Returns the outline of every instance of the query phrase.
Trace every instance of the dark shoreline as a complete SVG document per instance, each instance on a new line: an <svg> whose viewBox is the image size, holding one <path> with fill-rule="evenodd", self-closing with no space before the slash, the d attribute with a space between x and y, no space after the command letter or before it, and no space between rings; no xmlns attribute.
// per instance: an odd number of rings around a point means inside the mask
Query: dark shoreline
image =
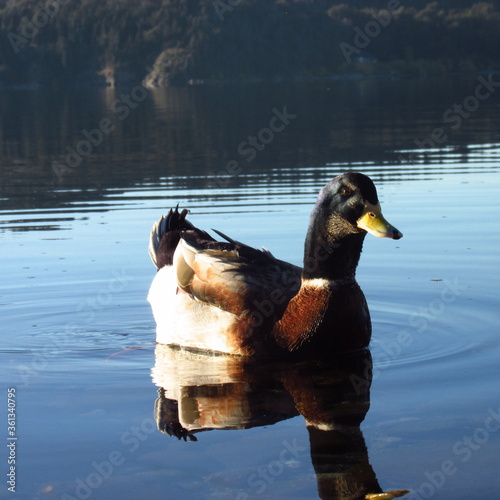
<svg viewBox="0 0 500 500"><path fill-rule="evenodd" d="M471 71L445 71L437 73L433 72L419 74L412 72L401 72L397 70L367 73L357 72L345 73L327 76L304 76L300 75L289 77L272 77L266 78L262 77L230 78L193 78L161 86L144 85L144 80L134 79L124 80L114 85L104 82L100 83L75 81L62 84L56 82L50 84L35 82L27 82L6 84L0 83L0 91L10 90L35 91L46 89L84 89L125 88L135 85L141 85L150 89L176 87L224 85L228 86L237 85L270 84L293 83L338 82L370 80L390 80L446 78L471 78L491 74L500 74L500 68Z"/></svg>

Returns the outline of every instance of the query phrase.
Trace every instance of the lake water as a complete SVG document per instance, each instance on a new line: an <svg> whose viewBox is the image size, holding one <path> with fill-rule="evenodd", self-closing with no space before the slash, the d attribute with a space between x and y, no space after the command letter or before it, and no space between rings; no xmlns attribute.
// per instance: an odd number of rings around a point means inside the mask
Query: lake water
<svg viewBox="0 0 500 500"><path fill-rule="evenodd" d="M0 95L0 177L1 319L0 367L3 409L0 498L41 499L306 499L363 498L366 493L408 488L407 498L463 499L496 498L499 490L500 416L499 258L500 238L500 92L483 82L500 80L499 75L442 80L384 80L194 87L151 91L143 88L53 91L3 91ZM335 175L353 169L367 173L376 183L385 217L405 234L400 242L367 236L357 275L372 314L373 338L369 352L324 363L281 363L264 365L177 351L155 344L155 324L145 296L156 271L146 252L151 224L176 203L191 210L191 220L202 228L216 228L247 244L268 248L278 257L300 265L308 218L318 190ZM15 497L8 489L9 458L15 460ZM15 405L15 425L8 425L7 411Z"/></svg>

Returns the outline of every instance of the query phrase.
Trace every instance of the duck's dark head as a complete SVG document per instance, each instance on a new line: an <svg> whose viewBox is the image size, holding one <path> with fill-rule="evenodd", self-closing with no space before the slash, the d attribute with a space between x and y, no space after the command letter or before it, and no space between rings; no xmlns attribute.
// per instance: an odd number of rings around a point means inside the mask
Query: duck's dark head
<svg viewBox="0 0 500 500"><path fill-rule="evenodd" d="M378 237L386 237L399 240L403 234L386 221L382 214L375 186L371 179L363 174L355 172L349 172L336 177L325 186L320 192L316 206L322 216L328 221L329 231L335 234L352 234L368 232Z"/></svg>
<svg viewBox="0 0 500 500"><path fill-rule="evenodd" d="M363 240L368 232L378 237L386 237L394 239L399 239L403 236L401 232L386 221L382 214L375 186L370 178L363 174L355 172L348 172L334 178L320 192L314 209L312 213L306 240L304 269L306 277L334 279L346 275L353 275L358 262ZM307 272L310 266L312 273Z"/></svg>

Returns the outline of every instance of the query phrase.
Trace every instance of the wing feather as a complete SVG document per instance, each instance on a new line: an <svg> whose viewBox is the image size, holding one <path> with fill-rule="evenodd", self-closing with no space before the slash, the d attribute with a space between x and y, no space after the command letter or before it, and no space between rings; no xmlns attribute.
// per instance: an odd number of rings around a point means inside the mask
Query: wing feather
<svg viewBox="0 0 500 500"><path fill-rule="evenodd" d="M288 302L299 291L301 268L275 258L269 252L261 251L239 243L228 243L211 241L207 248L200 247L195 238L185 232L182 237L174 256L174 267L179 288L201 301L237 315L251 312L259 308L263 301L269 301L273 304L271 316L279 316Z"/></svg>

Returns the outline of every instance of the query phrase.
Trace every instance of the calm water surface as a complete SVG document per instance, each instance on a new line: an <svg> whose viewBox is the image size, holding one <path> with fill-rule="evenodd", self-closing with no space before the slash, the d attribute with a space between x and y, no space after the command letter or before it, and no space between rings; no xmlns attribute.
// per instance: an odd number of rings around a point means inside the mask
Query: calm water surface
<svg viewBox="0 0 500 500"><path fill-rule="evenodd" d="M125 109L123 96L134 89L0 93L0 180L1 316L0 373L5 417L8 387L16 388L16 498L29 499L248 499L362 498L367 491L410 489L409 498L464 499L497 498L499 489L500 422L498 301L500 232L499 97L493 94L457 122L446 122L442 114L474 93L476 78L445 81L371 81L134 91L139 98ZM155 323L145 296L155 271L146 251L151 224L172 205L191 208L191 220L204 229L214 227L245 243L267 247L278 257L300 265L308 218L318 190L334 176L348 169L363 171L376 182L385 217L405 234L399 242L367 236L357 276L372 313L373 337L370 351L351 358L332 359L330 363L251 365L226 358L213 358L155 346ZM0 428L3 442L0 468L4 479L8 470L7 418ZM438 144L430 138L441 127L447 139ZM14 498L3 478L0 498Z"/></svg>

